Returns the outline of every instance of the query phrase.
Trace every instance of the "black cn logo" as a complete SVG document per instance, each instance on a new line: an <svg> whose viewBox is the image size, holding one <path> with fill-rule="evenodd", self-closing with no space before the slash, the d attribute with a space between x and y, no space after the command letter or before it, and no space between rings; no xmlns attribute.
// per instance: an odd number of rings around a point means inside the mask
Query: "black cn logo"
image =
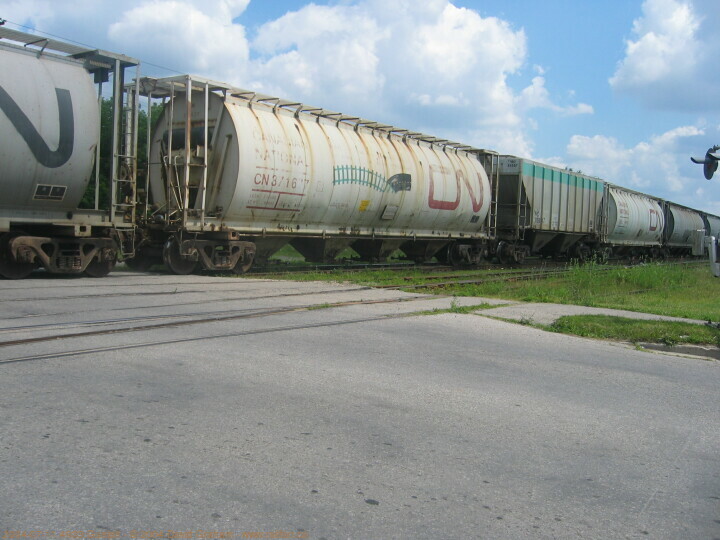
<svg viewBox="0 0 720 540"><path fill-rule="evenodd" d="M21 109L4 88L0 85L0 107L17 131L22 137L39 163L48 168L56 168L65 164L72 154L74 142L74 116L70 92L65 89L55 88L57 98L59 122L59 142L56 150L51 150L43 138Z"/></svg>

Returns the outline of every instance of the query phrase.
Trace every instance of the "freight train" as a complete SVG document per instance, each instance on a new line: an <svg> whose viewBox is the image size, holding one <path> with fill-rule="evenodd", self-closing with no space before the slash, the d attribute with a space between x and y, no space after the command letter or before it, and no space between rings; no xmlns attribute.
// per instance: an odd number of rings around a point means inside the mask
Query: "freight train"
<svg viewBox="0 0 720 540"><path fill-rule="evenodd" d="M529 255L578 258L622 256L632 258L690 254L693 230L719 235L720 218L578 173L279 98L188 75L160 79L145 77L126 84L123 70L138 63L121 55L89 50L0 28L0 37L22 45L0 43L0 130L7 135L0 146L0 161L5 172L0 180L5 195L0 203L0 275L9 278L22 278L34 268L99 276L108 273L119 259L139 270L160 262L179 275L206 269L242 273L289 243L309 261L329 261L350 247L365 260L383 260L397 250L419 263L434 258L452 264L476 264L483 260L520 263ZM108 209L80 210L78 204L95 170L95 190L99 193L99 143L98 98L91 84L109 79L113 79L112 161ZM147 169L137 172L137 120L141 97L147 98L149 112L161 110L159 117L149 119Z"/></svg>

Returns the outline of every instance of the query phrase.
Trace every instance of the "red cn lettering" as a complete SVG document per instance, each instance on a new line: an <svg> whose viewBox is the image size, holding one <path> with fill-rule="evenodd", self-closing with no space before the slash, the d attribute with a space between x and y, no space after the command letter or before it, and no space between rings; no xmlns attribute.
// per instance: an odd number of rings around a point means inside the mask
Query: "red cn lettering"
<svg viewBox="0 0 720 540"><path fill-rule="evenodd" d="M429 191L428 204L431 209L450 210L454 210L458 208L461 196L460 191L460 180L456 173L457 190L456 191L457 195L454 201L435 200L434 195L434 172L439 169L440 173L444 173L444 169L439 167L430 166L429 173Z"/></svg>
<svg viewBox="0 0 720 540"><path fill-rule="evenodd" d="M472 208L475 213L479 212L482 207L483 203L483 186L481 177L479 173L477 173L478 183L478 196L476 201L475 193L468 179L464 175L460 170L457 174L462 174L464 183L468 189L470 196L472 204Z"/></svg>
<svg viewBox="0 0 720 540"><path fill-rule="evenodd" d="M437 168L431 165L429 177L429 191L428 204L430 208L444 210L456 210L459 206L461 195L461 180L467 188L470 196L473 212L477 212L482 208L483 202L483 193L481 177L477 173L478 181L478 185L479 189L477 199L474 189L462 170L457 170L455 174L456 180L456 191L457 195L455 200L439 200L435 199L434 194L435 189L434 184L434 172ZM441 173L444 170L440 169Z"/></svg>
<svg viewBox="0 0 720 540"><path fill-rule="evenodd" d="M649 231L653 232L657 230L659 223L659 215L657 211L652 209L649 210L650 216L650 224Z"/></svg>

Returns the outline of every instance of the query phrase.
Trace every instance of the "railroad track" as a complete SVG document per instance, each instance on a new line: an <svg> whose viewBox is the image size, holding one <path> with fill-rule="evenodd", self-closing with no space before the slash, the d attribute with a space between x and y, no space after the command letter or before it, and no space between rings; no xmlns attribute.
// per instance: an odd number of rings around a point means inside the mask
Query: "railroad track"
<svg viewBox="0 0 720 540"><path fill-rule="evenodd" d="M274 276L291 274L295 275L312 274L320 272L346 271L351 272L355 271L374 270L403 271L410 269L422 271L452 270L454 267L438 263L418 264L409 262L405 263L363 263L325 264L309 266L305 265L289 265L279 268L275 266L256 267L243 277L254 278L272 277Z"/></svg>
<svg viewBox="0 0 720 540"><path fill-rule="evenodd" d="M300 300L297 304L268 307L231 309L180 313L173 311L168 313L121 316L106 315L101 319L31 324L17 324L0 329L0 350L4 351L0 364L101 353L172 344L295 330L352 324L407 316L409 312L384 314L375 316L360 316L345 312L338 319L292 324L282 321L251 325L257 328L232 329L222 323L265 318L273 321L274 317L326 308L357 305L382 304L426 300L426 296L394 296L390 298L341 301L327 304L309 303ZM438 273L427 276L423 283L409 284L405 282L379 287L386 289L420 289L437 288L449 285L477 283L502 280L541 279L564 274L568 268L546 268L489 272L482 275L454 274L455 279L447 279L446 275ZM286 298L322 294L322 291L308 291L225 298L209 302ZM144 306L150 308L187 306L195 304L208 304L208 298L202 300ZM205 330L192 332L186 331L163 335L162 331L205 326ZM35 354L28 354L28 347L45 343L44 350ZM111 312L143 309L138 306L101 309ZM46 346L64 343L70 344L58 350L48 351ZM364 286L352 286L342 290L348 292L371 289ZM133 335L137 336L123 339L113 345L112 336ZM704 264L704 262L689 261L684 264ZM54 313L44 313L38 316L52 317ZM7 299L3 301L21 301L25 299ZM343 292L333 288L329 293ZM14 320L27 320L23 315ZM613 266L603 268L611 271ZM194 288L191 292L201 292ZM55 315L65 315L67 311ZM98 294L102 298L108 295Z"/></svg>
<svg viewBox="0 0 720 540"><path fill-rule="evenodd" d="M530 280L535 279L545 279L556 276L566 274L569 269L557 269L531 270L512 272L493 272L480 275L475 275L467 279L452 279L448 280L448 277L458 277L456 276L427 276L433 279L423 279L423 283L408 283L384 285L375 286L376 288L391 289L426 289L439 288L456 285L469 285L493 282L512 281ZM414 277L405 277L407 281L418 278Z"/></svg>
<svg viewBox="0 0 720 540"><path fill-rule="evenodd" d="M64 358L90 354L96 354L158 346L234 337L238 337L278 332L345 325L404 317L409 315L405 313L398 314L388 314L372 317L328 321L306 324L290 325L216 334L170 339L163 339L140 342L125 343L119 345L78 349L56 352L44 353L4 359L0 359L0 365L27 361ZM104 332L108 335L112 332Z"/></svg>
<svg viewBox="0 0 720 540"><path fill-rule="evenodd" d="M343 271L352 272L368 270L382 270L402 272L410 269L417 272L451 272L469 275L473 272L488 270L509 274L513 272L522 273L534 270L547 270L557 268L567 269L571 266L572 262L564 260L555 260L533 257L526 259L522 265L503 267L493 263L487 262L472 267L462 266L458 267L439 263L429 263L417 264L410 262L321 264L311 266L296 264L289 264L280 268L273 266L256 267L243 277L254 278L273 277L290 274L295 275L312 274L320 272L328 272ZM702 264L706 261L680 259L667 259L663 261L653 261L657 264ZM619 266L635 266L642 263L628 264L627 260L609 260L605 266L610 267Z"/></svg>
<svg viewBox="0 0 720 540"><path fill-rule="evenodd" d="M34 332L76 328L128 324L133 325L76 332L59 332L38 336L0 341L0 348L26 345L36 343L69 339L104 336L116 334L155 330L263 317L327 308L419 301L426 300L424 296L415 297L395 297L379 299L342 301L329 304L306 304L284 307L228 310L194 313L151 315L110 319L53 323L7 327L0 329L0 335L26 331ZM226 335L245 335L243 333ZM326 291L334 293L338 291Z"/></svg>
<svg viewBox="0 0 720 540"><path fill-rule="evenodd" d="M392 289L429 289L460 285L468 285L498 282L537 280L560 277L569 273L571 268L566 262L553 267L530 268L515 270L507 270L478 273L457 273L430 275L421 277L415 276L404 276L403 281L421 280L421 283L399 283L383 285L376 285L375 288ZM616 262L611 262L606 265L596 266L596 270L601 272L613 270L620 266L628 268L633 267ZM705 264L701 261L668 261L659 264L675 264L698 265Z"/></svg>

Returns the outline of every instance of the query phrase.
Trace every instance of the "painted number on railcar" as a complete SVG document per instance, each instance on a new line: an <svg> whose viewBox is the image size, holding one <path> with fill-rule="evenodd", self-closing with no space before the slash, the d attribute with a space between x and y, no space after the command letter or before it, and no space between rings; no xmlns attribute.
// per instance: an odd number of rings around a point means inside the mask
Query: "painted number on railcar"
<svg viewBox="0 0 720 540"><path fill-rule="evenodd" d="M276 133L266 132L259 128L255 128L252 133L256 142L255 151L255 172L251 194L247 201L247 208L253 210L268 210L294 213L302 210L305 191L310 181L307 175L308 166L306 162L305 148L301 140L294 138L286 138Z"/></svg>
<svg viewBox="0 0 720 540"><path fill-rule="evenodd" d="M262 186L284 188L289 188L296 189L300 182L297 177L290 177L281 175L258 172L254 178L254 184L258 186ZM307 178L303 181L307 182Z"/></svg>
<svg viewBox="0 0 720 540"><path fill-rule="evenodd" d="M518 174L521 169L521 163L520 159L514 158L502 158L500 161L500 173L507 174Z"/></svg>

